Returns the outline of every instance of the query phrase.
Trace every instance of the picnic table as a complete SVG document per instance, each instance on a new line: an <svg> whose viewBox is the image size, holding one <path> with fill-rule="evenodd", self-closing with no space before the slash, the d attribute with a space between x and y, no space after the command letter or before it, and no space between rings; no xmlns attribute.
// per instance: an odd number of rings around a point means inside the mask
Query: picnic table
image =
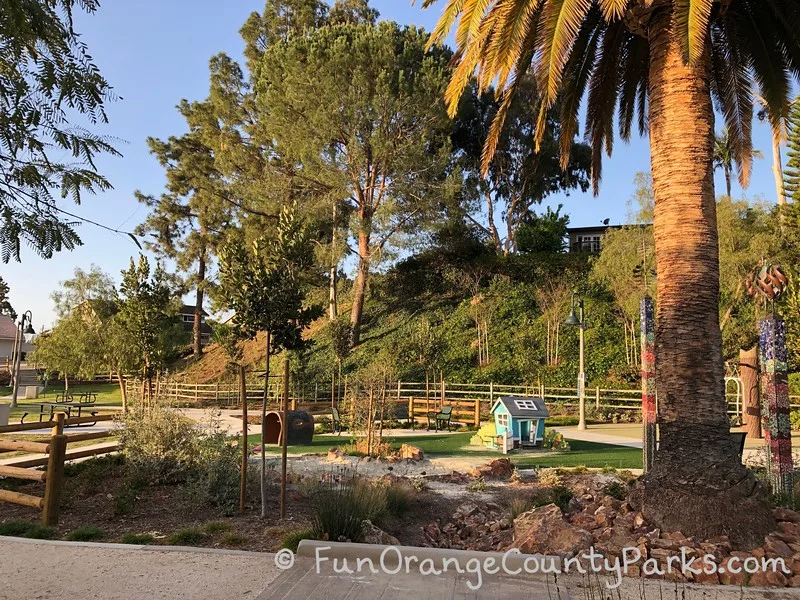
<svg viewBox="0 0 800 600"><path fill-rule="evenodd" d="M48 401L42 401L31 404L39 408L38 413L26 412L21 416L20 423L22 424L27 416L33 414L38 414L38 418L39 422L43 422L43 418L46 414L48 417L47 421L52 421L54 416L55 412L62 408L66 414L66 418L83 416L84 410L88 410L90 416L94 416L98 413L90 409L95 408L96 400L96 394L94 400L91 399L91 395L85 395L85 399L77 401L79 402L58 400L54 402ZM94 425L94 423L84 424L88 426Z"/></svg>

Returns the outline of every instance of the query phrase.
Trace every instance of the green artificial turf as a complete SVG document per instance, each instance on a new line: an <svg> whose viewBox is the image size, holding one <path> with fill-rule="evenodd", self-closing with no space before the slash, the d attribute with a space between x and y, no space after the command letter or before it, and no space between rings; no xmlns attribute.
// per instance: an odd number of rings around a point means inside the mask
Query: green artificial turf
<svg viewBox="0 0 800 600"><path fill-rule="evenodd" d="M568 467L585 466L591 468L612 467L622 469L642 469L642 453L641 449L599 443L570 440L571 450L567 452L512 452L508 456L518 468L547 467ZM414 436L401 436L385 439L397 447L404 443L418 447L428 456L476 456L488 459L503 456L499 453L488 450L476 450L468 444L473 432L446 435ZM325 453L330 447L346 445L351 440L344 432L341 436L329 435L315 435L312 444L308 446L288 446L288 454ZM257 446L260 441L260 435L256 434L248 436L249 447ZM268 445L267 454L275 454L280 452L280 447L276 445Z"/></svg>

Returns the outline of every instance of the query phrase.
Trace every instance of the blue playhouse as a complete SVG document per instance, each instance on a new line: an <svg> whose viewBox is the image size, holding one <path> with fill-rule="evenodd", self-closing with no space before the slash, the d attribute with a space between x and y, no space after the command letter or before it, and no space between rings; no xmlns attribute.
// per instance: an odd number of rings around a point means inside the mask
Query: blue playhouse
<svg viewBox="0 0 800 600"><path fill-rule="evenodd" d="M496 436L510 437L513 448L532 447L540 447L544 438L545 428L545 421L550 415L543 398L511 396L499 398L494 404L491 409L495 422ZM508 431L511 435L507 436Z"/></svg>

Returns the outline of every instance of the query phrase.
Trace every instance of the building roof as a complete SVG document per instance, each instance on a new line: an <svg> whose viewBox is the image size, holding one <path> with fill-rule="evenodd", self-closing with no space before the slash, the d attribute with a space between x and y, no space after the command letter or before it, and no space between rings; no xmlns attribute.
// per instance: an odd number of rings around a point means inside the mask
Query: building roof
<svg viewBox="0 0 800 600"><path fill-rule="evenodd" d="M180 314L194 314L195 310L195 306L187 305L188 304L183 304L180 310ZM204 309L201 309L201 315L205 317L209 315Z"/></svg>
<svg viewBox="0 0 800 600"><path fill-rule="evenodd" d="M578 227L571 227L567 228L568 233L574 233L578 234L583 233L597 232L599 231L604 232L611 229L621 229L624 225L605 225L601 224L596 226Z"/></svg>
<svg viewBox="0 0 800 600"><path fill-rule="evenodd" d="M492 407L492 414L501 403L511 416L517 418L548 418L550 415L543 398L515 396L500 397Z"/></svg>
<svg viewBox="0 0 800 600"><path fill-rule="evenodd" d="M16 339L17 326L14 321L10 316L6 315L0 315L0 339L9 339L13 340Z"/></svg>

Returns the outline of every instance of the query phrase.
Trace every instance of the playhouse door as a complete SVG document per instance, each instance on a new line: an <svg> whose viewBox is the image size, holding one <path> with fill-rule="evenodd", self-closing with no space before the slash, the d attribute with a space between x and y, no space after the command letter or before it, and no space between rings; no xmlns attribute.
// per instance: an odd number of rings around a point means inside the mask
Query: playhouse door
<svg viewBox="0 0 800 600"><path fill-rule="evenodd" d="M531 421L520 421L520 442L524 444L528 442L530 438L531 430Z"/></svg>

